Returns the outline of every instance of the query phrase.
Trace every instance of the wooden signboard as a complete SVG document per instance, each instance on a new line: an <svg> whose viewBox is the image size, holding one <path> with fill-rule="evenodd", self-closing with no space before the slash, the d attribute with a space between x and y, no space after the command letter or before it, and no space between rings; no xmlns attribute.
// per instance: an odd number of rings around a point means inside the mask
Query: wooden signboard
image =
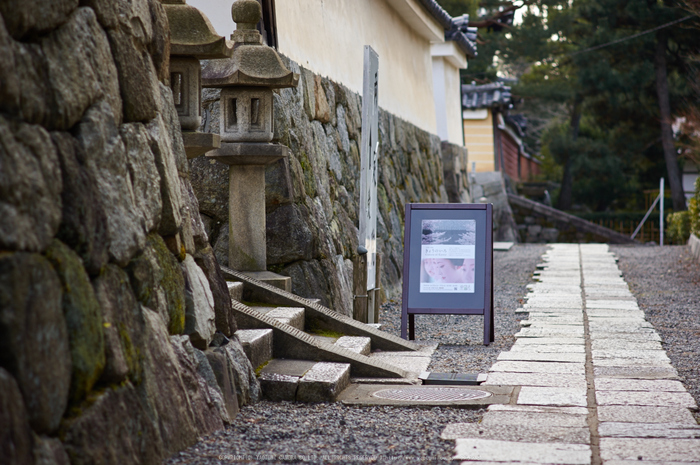
<svg viewBox="0 0 700 465"><path fill-rule="evenodd" d="M484 345L494 342L493 290L493 229L491 204L406 204L405 216L402 318L401 334L404 339L415 339L414 314L455 314L484 316Z"/></svg>

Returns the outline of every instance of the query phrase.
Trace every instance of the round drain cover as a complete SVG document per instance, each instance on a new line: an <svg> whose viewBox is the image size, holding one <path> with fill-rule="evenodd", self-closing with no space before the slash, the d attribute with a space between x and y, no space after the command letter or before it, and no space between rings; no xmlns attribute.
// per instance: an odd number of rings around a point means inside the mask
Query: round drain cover
<svg viewBox="0 0 700 465"><path fill-rule="evenodd" d="M488 397L492 395L490 392L472 389L466 389L450 387L408 387L404 388L386 389L373 393L374 397L391 400L421 402L448 402L474 400Z"/></svg>

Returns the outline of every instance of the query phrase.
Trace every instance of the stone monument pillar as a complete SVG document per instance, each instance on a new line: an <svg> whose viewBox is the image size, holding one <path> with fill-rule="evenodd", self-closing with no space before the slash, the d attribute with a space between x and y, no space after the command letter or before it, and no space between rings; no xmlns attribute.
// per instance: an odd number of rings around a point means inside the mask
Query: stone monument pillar
<svg viewBox="0 0 700 465"><path fill-rule="evenodd" d="M169 20L171 40L170 53L170 70L169 81L180 121L187 158L194 158L220 146L221 140L219 134L203 133L197 131L201 123L201 94L202 88L200 60L231 58L234 46L223 37L217 34L207 17L199 10L186 4L186 0L161 0Z"/></svg>
<svg viewBox="0 0 700 465"><path fill-rule="evenodd" d="M222 143L219 149L208 152L206 156L217 160L230 166L229 211L229 267L286 290L291 290L291 279L267 271L265 219L265 166L287 156L289 149L283 145L271 143L273 136L273 106L272 89L297 86L299 76L286 68L274 49L263 44L262 36L255 27L262 16L262 9L257 0L237 0L232 7L232 16L237 28L231 36L234 46L233 57L228 60L211 60L204 65L202 75L204 87L222 87L220 103L220 132Z"/></svg>

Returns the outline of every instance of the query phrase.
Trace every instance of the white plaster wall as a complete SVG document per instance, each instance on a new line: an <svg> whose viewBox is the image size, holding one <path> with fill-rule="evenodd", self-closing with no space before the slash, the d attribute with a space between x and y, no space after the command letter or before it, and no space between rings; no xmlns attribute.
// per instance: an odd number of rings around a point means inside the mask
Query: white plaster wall
<svg viewBox="0 0 700 465"><path fill-rule="evenodd" d="M445 67L446 110L447 114L448 138L449 142L459 145L464 145L461 99L461 87L459 69L446 60Z"/></svg>
<svg viewBox="0 0 700 465"><path fill-rule="evenodd" d="M304 67L344 85L353 91L362 94L364 45L371 45L379 56L379 105L384 109L431 133L437 133L436 117L433 96L431 45L428 39L420 35L384 0L276 0L275 4L280 52ZM189 4L202 10L209 18L219 34L229 36L233 27L230 17L231 0L187 0ZM458 114L456 121L457 126L461 124L461 118Z"/></svg>

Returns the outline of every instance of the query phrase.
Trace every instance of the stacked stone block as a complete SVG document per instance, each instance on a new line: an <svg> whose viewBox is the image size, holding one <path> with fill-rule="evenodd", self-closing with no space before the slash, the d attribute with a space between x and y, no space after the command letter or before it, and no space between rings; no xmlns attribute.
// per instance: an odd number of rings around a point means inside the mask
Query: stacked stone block
<svg viewBox="0 0 700 465"><path fill-rule="evenodd" d="M216 330L231 337L236 329L227 288L201 220L170 89L165 85L168 74L168 23L159 0L10 0L0 3L0 316L0 462L9 464L58 463L156 463L232 420L238 406L259 397L259 386L236 338L220 348L208 348Z"/></svg>

